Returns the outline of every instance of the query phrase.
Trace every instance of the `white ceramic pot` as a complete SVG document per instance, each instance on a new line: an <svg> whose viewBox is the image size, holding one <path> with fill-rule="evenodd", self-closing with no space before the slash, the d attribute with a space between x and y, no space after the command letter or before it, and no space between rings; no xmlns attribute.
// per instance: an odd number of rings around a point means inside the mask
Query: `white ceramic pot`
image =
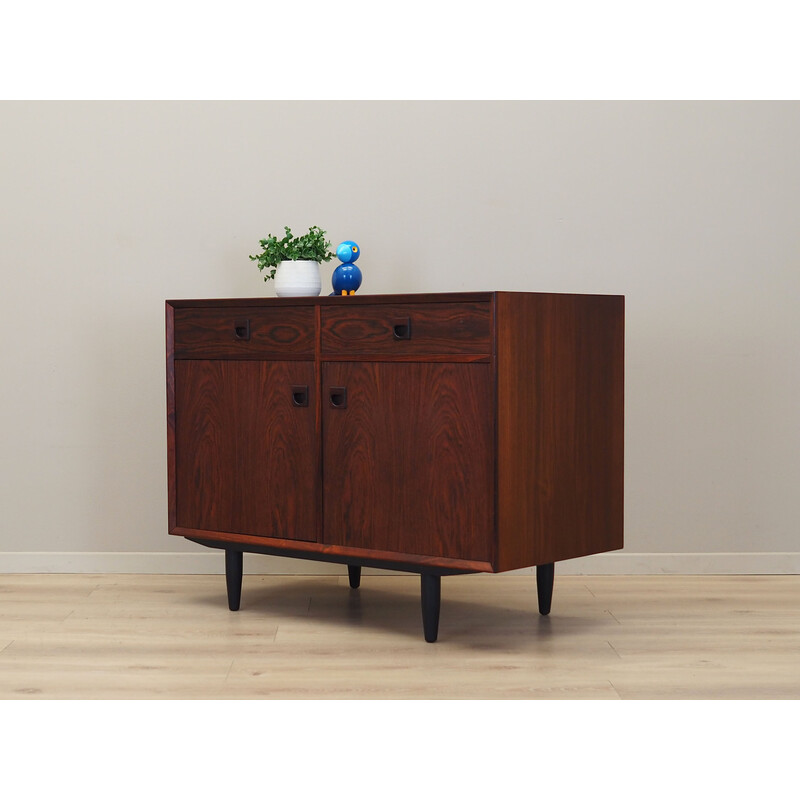
<svg viewBox="0 0 800 800"><path fill-rule="evenodd" d="M318 261L304 260L282 261L278 266L275 277L275 287L277 295L281 297L316 296L321 292L320 266Z"/></svg>

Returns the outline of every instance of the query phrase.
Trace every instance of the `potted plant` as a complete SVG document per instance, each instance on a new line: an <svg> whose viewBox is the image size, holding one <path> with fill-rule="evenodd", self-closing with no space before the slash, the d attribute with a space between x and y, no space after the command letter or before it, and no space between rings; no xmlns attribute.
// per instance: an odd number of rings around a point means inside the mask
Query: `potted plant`
<svg viewBox="0 0 800 800"><path fill-rule="evenodd" d="M320 294L321 284L319 269L320 261L330 261L335 254L329 250L330 242L325 240L326 231L312 225L307 233L298 237L294 237L289 227L285 227L285 236L281 239L269 234L267 238L259 241L263 252L257 255L249 255L250 260L257 262L257 268L263 272L265 281L275 278L276 295L283 297L308 296L316 296Z"/></svg>

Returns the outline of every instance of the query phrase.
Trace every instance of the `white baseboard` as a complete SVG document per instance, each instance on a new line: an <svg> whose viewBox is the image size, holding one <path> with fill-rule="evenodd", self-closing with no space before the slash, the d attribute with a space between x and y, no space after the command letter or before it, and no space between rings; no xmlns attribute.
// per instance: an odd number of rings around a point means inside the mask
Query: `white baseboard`
<svg viewBox="0 0 800 800"><path fill-rule="evenodd" d="M660 574L696 575L731 574L800 574L800 552L704 553L635 553L613 552L559 562L555 570L561 575L637 575ZM178 574L223 574L224 560L221 550L194 553L143 552L0 552L0 573ZM343 565L273 556L246 554L243 567L246 574L325 575L347 574ZM389 570L365 569L365 574L400 574ZM535 568L529 568L505 574L532 574Z"/></svg>

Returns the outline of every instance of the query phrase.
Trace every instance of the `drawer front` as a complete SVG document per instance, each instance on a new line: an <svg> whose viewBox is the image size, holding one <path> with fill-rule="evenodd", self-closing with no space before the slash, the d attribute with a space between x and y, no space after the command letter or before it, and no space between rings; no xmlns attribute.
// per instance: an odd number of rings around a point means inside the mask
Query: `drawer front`
<svg viewBox="0 0 800 800"><path fill-rule="evenodd" d="M417 303L347 307L344 299L342 307L324 307L321 311L322 328L321 345L323 356L371 355L474 354L491 354L491 311L489 302L451 303Z"/></svg>
<svg viewBox="0 0 800 800"><path fill-rule="evenodd" d="M202 358L258 358L313 357L315 321L313 307L285 307L279 308L242 307L238 308L177 308L174 315L174 358L179 359Z"/></svg>

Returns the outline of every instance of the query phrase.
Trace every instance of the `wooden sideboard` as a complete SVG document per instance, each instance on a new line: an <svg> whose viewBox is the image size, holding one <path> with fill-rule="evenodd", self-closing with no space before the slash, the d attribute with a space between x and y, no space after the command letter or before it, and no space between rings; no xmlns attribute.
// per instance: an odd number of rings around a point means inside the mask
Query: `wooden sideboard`
<svg viewBox="0 0 800 800"><path fill-rule="evenodd" d="M500 292L166 301L169 533L224 551L229 608L239 609L243 551L345 563L353 589L359 587L362 565L420 573L425 641L437 640L442 575L536 567L539 613L550 611L555 562L623 547L623 440L624 296Z"/></svg>

